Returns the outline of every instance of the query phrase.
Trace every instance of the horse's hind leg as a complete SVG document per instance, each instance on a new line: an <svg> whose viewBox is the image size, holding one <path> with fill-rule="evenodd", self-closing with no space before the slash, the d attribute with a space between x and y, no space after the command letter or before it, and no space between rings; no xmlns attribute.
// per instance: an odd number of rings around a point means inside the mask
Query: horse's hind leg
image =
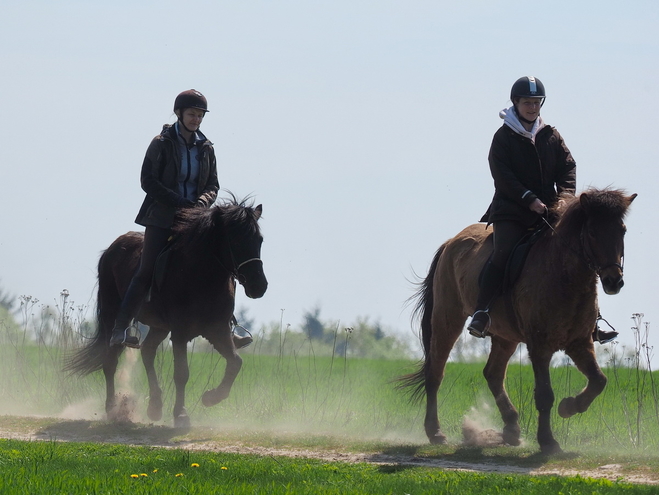
<svg viewBox="0 0 659 495"><path fill-rule="evenodd" d="M582 413L586 411L594 400L603 390L608 380L601 370L596 360L592 342L590 339L586 341L577 341L570 344L565 352L574 362L577 367L587 378L588 382L586 387L575 397L568 397L563 399L560 403L558 409L559 415L564 418L568 418L578 413Z"/></svg>
<svg viewBox="0 0 659 495"><path fill-rule="evenodd" d="M505 389L504 382L507 368L510 358L514 353L517 347L518 343L509 341L493 336L492 339L492 346L487 363L483 371L483 373L487 381L488 386L494 397L504 423L503 434L503 441L508 444L516 446L520 444L520 437L519 416L518 412L511 402Z"/></svg>
<svg viewBox="0 0 659 495"><path fill-rule="evenodd" d="M149 401L147 410L147 414L150 420L155 421L161 420L163 404L162 401L162 393L155 368L155 360L158 347L167 335L167 332L161 331L152 327L149 332L141 348L141 355L147 376L149 387Z"/></svg>
<svg viewBox="0 0 659 495"><path fill-rule="evenodd" d="M109 347L103 363L102 369L106 382L106 397L105 408L108 421L115 421L120 415L117 410L117 406L115 392L115 386L114 377L117 369L119 357L122 350L119 346Z"/></svg>
<svg viewBox="0 0 659 495"><path fill-rule="evenodd" d="M228 397L233 384L242 366L242 359L237 352L233 343L231 333L228 325L226 331L214 336L215 337L209 340L216 350L225 358L226 362L225 372L221 383L214 389L206 391L202 396L202 402L204 406L210 406L215 405Z"/></svg>
<svg viewBox="0 0 659 495"><path fill-rule="evenodd" d="M174 378L176 393L175 403L173 412L174 418L174 426L177 428L186 428L190 426L190 421L185 408L185 390L189 377L189 372L187 352L187 342L183 341L172 341L174 362Z"/></svg>
<svg viewBox="0 0 659 495"><path fill-rule="evenodd" d="M426 400L426 412L424 422L424 428L429 441L433 444L446 444L446 435L442 432L438 416L438 405L437 400L439 388L444 377L446 363L453 347L460 335L464 324L464 318L461 314L447 315L442 311L436 309L433 314L431 347L424 367Z"/></svg>

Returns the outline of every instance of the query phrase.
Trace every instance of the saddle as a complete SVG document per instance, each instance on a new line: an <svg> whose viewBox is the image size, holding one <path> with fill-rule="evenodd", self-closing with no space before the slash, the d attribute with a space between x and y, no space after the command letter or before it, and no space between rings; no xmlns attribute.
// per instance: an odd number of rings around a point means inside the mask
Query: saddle
<svg viewBox="0 0 659 495"><path fill-rule="evenodd" d="M163 285L168 268L172 245L175 237L171 236L168 240L165 246L157 257L153 275L152 282L147 295L147 301L151 299L152 291L154 290L160 291Z"/></svg>
<svg viewBox="0 0 659 495"><path fill-rule="evenodd" d="M513 249L507 263L505 271L501 290L505 293L510 291L521 274L525 263L529 253L534 244L538 241L549 227L548 223L542 222L537 226L526 234L516 245Z"/></svg>

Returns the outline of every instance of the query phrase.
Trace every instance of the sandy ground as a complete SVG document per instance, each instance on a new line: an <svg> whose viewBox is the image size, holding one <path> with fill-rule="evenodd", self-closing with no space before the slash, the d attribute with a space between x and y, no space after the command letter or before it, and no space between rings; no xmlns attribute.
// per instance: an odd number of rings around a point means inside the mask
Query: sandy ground
<svg viewBox="0 0 659 495"><path fill-rule="evenodd" d="M180 430L163 426L149 426L131 423L124 423L120 425L82 420L78 421L61 421L46 427L23 426L0 430L0 438L40 441L70 441L116 443L174 448L278 457L283 456L295 458L311 458L325 461L354 463L361 462L383 465L400 466L412 466L486 473L504 473L530 475L545 475L576 476L624 481L629 483L659 485L659 473L631 470L620 464L608 464L586 471L582 470L556 469L549 467L523 467L492 463L455 462L439 458L418 457L413 455L376 453L355 453L321 449L278 448L250 445L237 441L225 442L215 440L215 435L194 435L207 438L187 440ZM471 431L466 433L465 437L471 445L490 446L497 445L500 441L500 435L491 429L477 432Z"/></svg>

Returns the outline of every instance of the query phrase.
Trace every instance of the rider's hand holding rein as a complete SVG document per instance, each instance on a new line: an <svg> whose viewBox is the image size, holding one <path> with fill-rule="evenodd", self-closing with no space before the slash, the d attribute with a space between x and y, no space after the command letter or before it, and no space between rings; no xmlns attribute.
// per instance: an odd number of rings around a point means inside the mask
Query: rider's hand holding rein
<svg viewBox="0 0 659 495"><path fill-rule="evenodd" d="M529 206L530 209L536 213L540 215L544 215L547 211L547 207L540 199L536 198Z"/></svg>

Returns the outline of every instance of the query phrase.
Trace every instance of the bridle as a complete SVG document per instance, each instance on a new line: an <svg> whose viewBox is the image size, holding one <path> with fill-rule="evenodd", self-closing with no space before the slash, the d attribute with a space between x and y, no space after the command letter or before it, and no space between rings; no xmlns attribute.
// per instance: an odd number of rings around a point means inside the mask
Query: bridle
<svg viewBox="0 0 659 495"><path fill-rule="evenodd" d="M232 277L238 281L242 285L246 281L246 277L240 273L240 269L246 265L252 262L258 262L263 263L259 257L253 257L239 263L237 263L230 242L228 242L228 248L231 260L232 265L231 269L227 268L220 258L214 254L212 255L217 261L226 271L230 273Z"/></svg>
<svg viewBox="0 0 659 495"><path fill-rule="evenodd" d="M596 262L591 248L584 235L585 225L582 227L580 235L580 240L582 252L578 252L569 245L564 240L547 220L544 215L541 217L544 222L563 243L571 251L581 259L589 269L593 271L600 277L603 270L613 267L617 267L623 275L624 271L624 251L621 257L621 263L611 263L603 266Z"/></svg>
<svg viewBox="0 0 659 495"><path fill-rule="evenodd" d="M624 251L621 257L621 263L610 263L603 266L594 261L594 256L592 253L592 249L589 244L585 239L584 233L584 229L582 227L581 236L580 234L583 253L588 267L595 271L599 277L601 276L601 272L606 269L613 267L617 267L623 275L624 269Z"/></svg>

